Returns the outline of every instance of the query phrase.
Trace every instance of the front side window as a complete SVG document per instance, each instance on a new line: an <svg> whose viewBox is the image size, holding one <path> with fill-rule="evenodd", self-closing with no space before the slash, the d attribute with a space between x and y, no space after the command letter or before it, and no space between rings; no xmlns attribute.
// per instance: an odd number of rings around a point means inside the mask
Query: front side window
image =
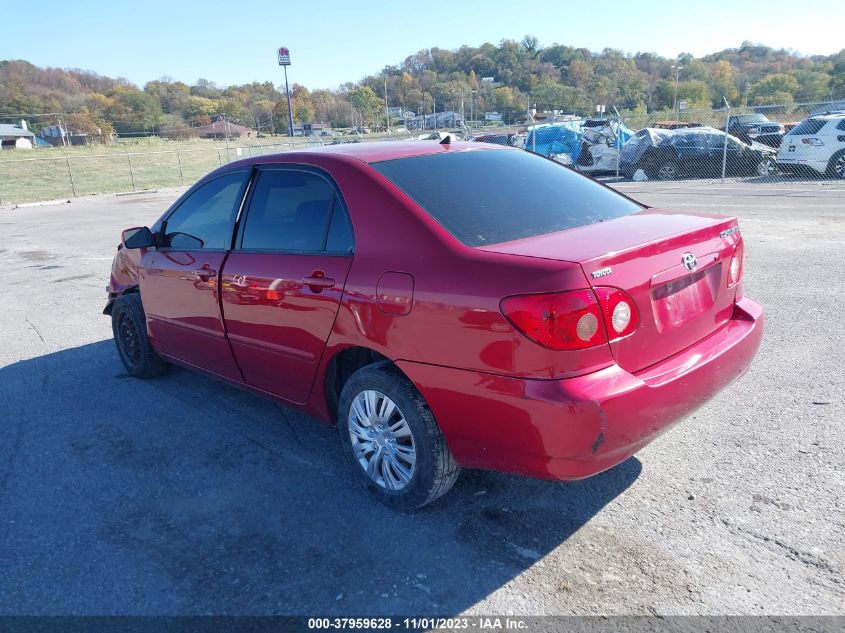
<svg viewBox="0 0 845 633"><path fill-rule="evenodd" d="M168 217L164 225L163 246L181 250L218 249L228 249L231 245L233 225L246 179L246 172L237 172L217 178L199 187Z"/></svg>
<svg viewBox="0 0 845 633"><path fill-rule="evenodd" d="M269 169L261 172L256 184L245 223L241 245L243 249L314 252L323 250L328 225L335 197L334 188L327 180L314 173L290 169Z"/></svg>
<svg viewBox="0 0 845 633"><path fill-rule="evenodd" d="M471 247L504 242L559 231L628 215L641 210L641 206L619 194L555 162L528 152L515 150L476 149L397 159L374 163L370 165L395 184L458 240Z"/></svg>

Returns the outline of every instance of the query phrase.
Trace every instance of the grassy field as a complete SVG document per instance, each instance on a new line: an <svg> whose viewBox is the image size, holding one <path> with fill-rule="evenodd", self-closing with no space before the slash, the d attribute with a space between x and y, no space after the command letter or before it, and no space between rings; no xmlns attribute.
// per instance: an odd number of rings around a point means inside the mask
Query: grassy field
<svg viewBox="0 0 845 633"><path fill-rule="evenodd" d="M275 153L320 143L312 139L277 137L267 138L242 138L235 142L211 140L172 141L156 138L135 139L106 146L88 146L42 149L30 151L12 150L0 154L0 204L15 203L66 198L102 193L135 191L190 184L220 165L246 157Z"/></svg>

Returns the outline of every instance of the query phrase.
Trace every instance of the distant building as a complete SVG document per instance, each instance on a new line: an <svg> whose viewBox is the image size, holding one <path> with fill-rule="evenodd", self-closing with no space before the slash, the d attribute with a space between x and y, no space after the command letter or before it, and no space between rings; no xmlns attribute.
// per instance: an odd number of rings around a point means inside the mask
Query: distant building
<svg viewBox="0 0 845 633"><path fill-rule="evenodd" d="M10 149L33 149L35 135L28 130L26 122L22 120L19 125L13 124L0 124L0 140L3 150Z"/></svg>
<svg viewBox="0 0 845 633"><path fill-rule="evenodd" d="M225 120L221 116L213 120L211 124L192 128L192 134L202 138L220 139L229 138L238 138L241 136L251 136L257 132L251 128Z"/></svg>
<svg viewBox="0 0 845 633"><path fill-rule="evenodd" d="M58 125L52 125L41 128L40 136L52 146L67 145L85 145L88 136L84 133L71 131Z"/></svg>
<svg viewBox="0 0 845 633"><path fill-rule="evenodd" d="M294 124L294 136L319 136L324 132L331 132L331 125L326 123L321 123L307 122L302 124Z"/></svg>
<svg viewBox="0 0 845 633"><path fill-rule="evenodd" d="M460 113L453 111L446 111L435 114L428 114L410 117L405 119L405 126L409 129L428 129L451 128L459 128L463 127L463 120Z"/></svg>

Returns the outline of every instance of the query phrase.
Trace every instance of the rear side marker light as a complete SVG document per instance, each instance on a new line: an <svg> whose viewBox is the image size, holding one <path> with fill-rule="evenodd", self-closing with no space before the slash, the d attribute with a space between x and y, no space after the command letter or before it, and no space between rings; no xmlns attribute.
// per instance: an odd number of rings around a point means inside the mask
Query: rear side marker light
<svg viewBox="0 0 845 633"><path fill-rule="evenodd" d="M501 311L517 330L534 342L553 350L578 350L597 346L613 340L629 335L638 327L639 321L633 302L623 291L613 288L599 287L592 290L580 290L556 293L511 296L501 301Z"/></svg>

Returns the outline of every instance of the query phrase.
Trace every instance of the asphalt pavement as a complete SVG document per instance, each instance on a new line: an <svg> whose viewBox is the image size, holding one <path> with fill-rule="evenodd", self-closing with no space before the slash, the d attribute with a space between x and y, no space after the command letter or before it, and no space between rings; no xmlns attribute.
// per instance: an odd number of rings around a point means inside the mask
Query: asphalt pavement
<svg viewBox="0 0 845 633"><path fill-rule="evenodd" d="M374 502L353 481L334 429L260 398L178 368L151 382L128 378L114 350L108 317L102 315L110 264L122 228L153 222L180 190L125 196L92 197L44 207L0 208L0 614L527 614L845 614L845 480L843 351L845 347L845 189L822 183L620 183L617 188L651 205L738 215L747 247L745 291L768 311L764 344L751 372L633 458L601 475L578 483L556 483L467 470L449 496L413 515L396 514Z"/></svg>

